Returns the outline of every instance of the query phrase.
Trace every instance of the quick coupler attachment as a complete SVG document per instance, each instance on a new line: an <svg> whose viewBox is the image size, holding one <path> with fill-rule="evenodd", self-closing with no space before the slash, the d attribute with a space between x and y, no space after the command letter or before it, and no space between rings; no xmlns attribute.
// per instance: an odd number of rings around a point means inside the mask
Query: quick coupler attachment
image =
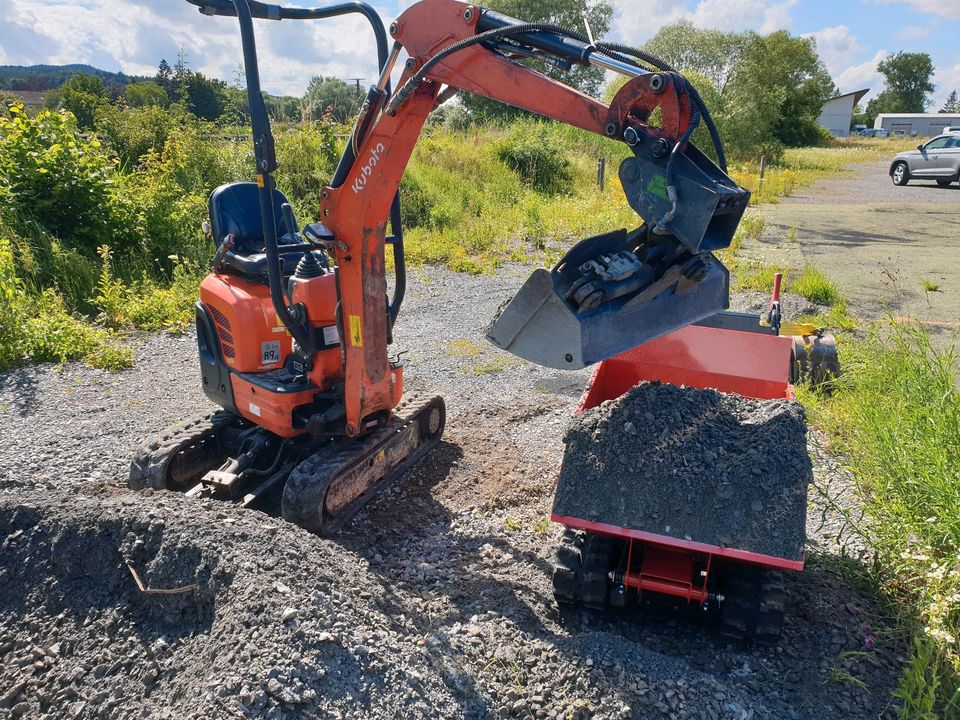
<svg viewBox="0 0 960 720"><path fill-rule="evenodd" d="M573 247L552 270L537 269L489 327L488 339L498 347L536 364L557 369L579 369L613 356L728 308L729 300L729 272L710 252L692 253L673 235L657 235L644 226L632 232L621 230L585 239Z"/></svg>
<svg viewBox="0 0 960 720"><path fill-rule="evenodd" d="M631 146L634 156L624 160L619 167L619 177L628 202L633 210L657 233L673 235L686 249L693 253L723 249L730 245L740 220L749 203L751 193L739 186L691 143L683 152L671 152L670 144L661 138L658 142L636 142Z"/></svg>

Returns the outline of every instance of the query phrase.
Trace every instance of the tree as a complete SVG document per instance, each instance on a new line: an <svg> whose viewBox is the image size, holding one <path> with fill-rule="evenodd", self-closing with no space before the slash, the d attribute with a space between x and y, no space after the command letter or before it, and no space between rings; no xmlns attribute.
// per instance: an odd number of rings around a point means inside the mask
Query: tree
<svg viewBox="0 0 960 720"><path fill-rule="evenodd" d="M821 134L817 121L824 103L835 93L835 87L829 74L816 51L815 43L811 38L793 37L785 31L778 31L746 46L743 60L737 67L733 95L745 101L749 98L760 99L767 106L765 114L773 136L787 147L816 144Z"/></svg>
<svg viewBox="0 0 960 720"><path fill-rule="evenodd" d="M595 38L601 38L608 32L614 9L608 0L488 0L483 6L526 22L547 22L557 24L585 34L584 17L588 23ZM531 66L549 76L591 95L599 95L605 72L598 68L574 66L572 70L566 71L535 61L523 61ZM518 115L521 111L515 110L499 102L466 93L461 98L464 107L477 119L502 119Z"/></svg>
<svg viewBox="0 0 960 720"><path fill-rule="evenodd" d="M128 105L132 107L144 107L148 106L165 107L168 105L169 101L166 90L159 83L152 81L143 81L145 82L131 83L127 85L125 93L125 98Z"/></svg>
<svg viewBox="0 0 960 720"><path fill-rule="evenodd" d="M645 44L645 50L659 57L671 66L683 71L693 71L709 79L713 87L722 94L725 90L734 69L742 59L745 50L753 38L749 33L726 33L714 30L699 29L686 20L664 27Z"/></svg>
<svg viewBox="0 0 960 720"><path fill-rule="evenodd" d="M71 76L63 86L47 100L47 104L65 109L73 113L77 120L77 125L82 129L91 129L94 124L97 109L109 103L109 96L102 79L96 76L82 73Z"/></svg>
<svg viewBox="0 0 960 720"><path fill-rule="evenodd" d="M956 90L954 89L947 98L944 105L940 111L942 113L960 113L960 100L958 100L958 95Z"/></svg>
<svg viewBox="0 0 960 720"><path fill-rule="evenodd" d="M879 63L877 68L885 77L885 88L879 95L868 103L866 116L870 125L879 113L923 113L930 104L929 96L936 88L931 81L934 71L932 60L927 53L907 53L902 51L889 56Z"/></svg>
<svg viewBox="0 0 960 720"><path fill-rule="evenodd" d="M208 120L216 120L223 114L226 103L226 84L222 81L208 78L200 73L187 70L181 77L179 81L179 99L189 112L200 118Z"/></svg>
<svg viewBox="0 0 960 720"><path fill-rule="evenodd" d="M683 73L699 91L712 115L731 155L776 158L784 147L815 143L821 135L817 122L823 103L834 92L834 84L818 55L813 40L792 36L782 31L763 36L753 32L733 33L698 29L686 21L662 28L644 48ZM705 152L712 152L708 138L701 128L693 139Z"/></svg>
<svg viewBox="0 0 960 720"><path fill-rule="evenodd" d="M350 121L359 108L363 96L358 94L355 87L337 78L316 76L310 80L302 101L302 117L317 120L327 116L340 123L345 123Z"/></svg>
<svg viewBox="0 0 960 720"><path fill-rule="evenodd" d="M172 69L165 59L161 59L155 79L156 83L162 87L167 94L168 101L173 101L174 99L172 92L172 83L173 73Z"/></svg>

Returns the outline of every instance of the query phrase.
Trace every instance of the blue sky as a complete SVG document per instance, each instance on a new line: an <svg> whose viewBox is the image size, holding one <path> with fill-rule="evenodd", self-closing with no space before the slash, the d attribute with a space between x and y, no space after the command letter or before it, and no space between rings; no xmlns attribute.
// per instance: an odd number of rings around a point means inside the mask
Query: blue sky
<svg viewBox="0 0 960 720"><path fill-rule="evenodd" d="M665 23L686 18L698 26L727 30L753 29L764 33L779 29L814 37L824 61L842 92L870 87L873 95L882 86L875 65L888 53L901 50L930 52L936 67L934 109L938 109L951 89L960 88L960 0L612 0L616 12L611 37L639 45ZM153 74L161 56L172 64L183 47L191 67L229 81L236 75L240 56L234 19L205 17L183 0L0 0L0 64L68 63L84 62L109 70L121 70L130 74ZM338 19L311 24L289 22L260 24L263 85L272 92L300 94L313 74L370 79L375 75L373 38L361 19ZM411 0L373 0L386 21L396 16ZM288 0L288 4L308 5L302 0Z"/></svg>

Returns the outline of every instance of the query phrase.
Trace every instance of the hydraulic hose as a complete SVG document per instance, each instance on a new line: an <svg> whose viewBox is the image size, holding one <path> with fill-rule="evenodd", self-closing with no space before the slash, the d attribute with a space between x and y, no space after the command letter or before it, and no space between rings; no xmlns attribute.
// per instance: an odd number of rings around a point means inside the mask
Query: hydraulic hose
<svg viewBox="0 0 960 720"><path fill-rule="evenodd" d="M704 123L707 128L717 154L718 163L723 171L727 172L727 163L722 141L713 119L701 96L692 83L684 78L687 84L687 90L695 106L700 112ZM597 48L606 53L613 52L634 57L661 71L676 73L682 77L681 73L664 61L652 54L640 49L616 43L597 42Z"/></svg>
<svg viewBox="0 0 960 720"><path fill-rule="evenodd" d="M641 66L633 57L661 71L674 73L684 80L686 90L707 127L717 154L718 162L723 172L727 169L726 158L721 138L710 113L696 88L669 64L652 54L637 48L616 43L599 42L594 45L585 34L551 23L519 23L485 31L459 41L445 48L432 57L400 88L387 105L385 111L389 114L394 114L399 106L409 98L433 67L450 55L473 45L484 42L536 32L551 33L568 37L584 44L584 48L577 61L583 64L589 64L589 55L596 50L616 60L639 68ZM685 134L684 143L690 134Z"/></svg>

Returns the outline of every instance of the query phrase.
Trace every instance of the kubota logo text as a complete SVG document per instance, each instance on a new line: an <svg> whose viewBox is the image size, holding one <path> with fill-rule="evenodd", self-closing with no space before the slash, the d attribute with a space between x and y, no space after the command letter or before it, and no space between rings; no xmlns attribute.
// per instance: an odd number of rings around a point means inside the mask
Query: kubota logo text
<svg viewBox="0 0 960 720"><path fill-rule="evenodd" d="M373 170L385 149L383 143L377 143L377 145L370 150L370 156L366 163L361 169L361 173L352 184L352 189L355 194L364 189Z"/></svg>

